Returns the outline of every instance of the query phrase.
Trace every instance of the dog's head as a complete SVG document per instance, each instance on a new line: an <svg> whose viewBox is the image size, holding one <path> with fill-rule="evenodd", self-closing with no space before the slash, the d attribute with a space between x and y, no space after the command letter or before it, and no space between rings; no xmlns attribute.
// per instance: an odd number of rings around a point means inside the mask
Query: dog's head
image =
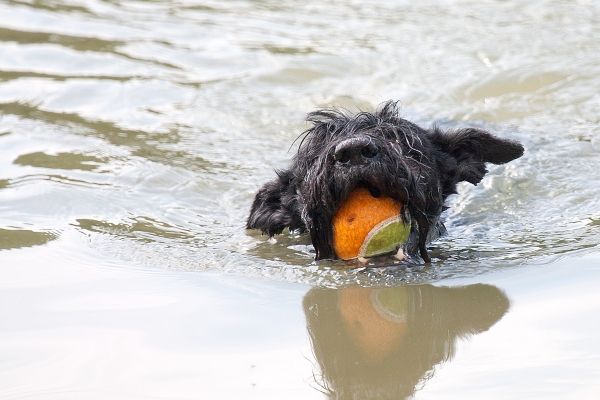
<svg viewBox="0 0 600 400"><path fill-rule="evenodd" d="M264 185L255 198L246 227L259 229L271 236L280 233L286 227L292 230L309 230L317 259L335 258L332 243L332 218L339 206L353 189L359 186L365 187L375 196L388 196L401 202L415 224L418 250L425 261L430 261L426 249L426 242L432 228L436 227L447 196L456 192L456 184L464 180L475 185L481 181L487 172L485 163L503 164L523 155L523 146L513 141L498 138L483 130L470 128L444 132L436 128L427 130L399 117L396 102L387 102L375 113L363 112L353 115L334 110L320 110L309 114L307 120L312 126L304 133L298 150L289 169L277 172L278 178Z"/></svg>

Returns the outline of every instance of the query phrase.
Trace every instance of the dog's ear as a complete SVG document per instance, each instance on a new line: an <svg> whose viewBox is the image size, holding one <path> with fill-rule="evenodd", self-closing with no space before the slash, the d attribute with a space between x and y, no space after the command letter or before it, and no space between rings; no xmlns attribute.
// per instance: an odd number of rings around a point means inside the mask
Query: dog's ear
<svg viewBox="0 0 600 400"><path fill-rule="evenodd" d="M487 172L484 163L503 164L522 156L524 152L523 146L519 143L511 140L499 138L483 130L473 128L469 128L446 132L443 132L436 128L429 136L431 141L441 153L441 157L437 157L442 169L448 172L453 171L453 176L446 177L456 182L466 181L476 185L481 181Z"/></svg>
<svg viewBox="0 0 600 400"><path fill-rule="evenodd" d="M277 179L267 183L262 187L256 195L246 225L246 229L259 229L270 236L281 233L286 226L289 230L304 229L304 225L299 214L296 191L290 171L277 171Z"/></svg>

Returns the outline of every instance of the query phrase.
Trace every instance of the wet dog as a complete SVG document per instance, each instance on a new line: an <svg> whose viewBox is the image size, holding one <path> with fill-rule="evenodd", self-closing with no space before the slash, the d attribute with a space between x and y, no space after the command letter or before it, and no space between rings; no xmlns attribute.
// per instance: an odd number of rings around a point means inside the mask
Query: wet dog
<svg viewBox="0 0 600 400"><path fill-rule="evenodd" d="M306 119L312 126L303 134L299 148L288 169L277 172L277 178L265 184L256 195L247 222L247 228L260 230L270 236L281 233L285 229L309 232L318 259L336 258L332 243L333 232L332 218L339 206L356 186L367 187L373 196L387 196L402 202L413 223L407 251L412 254L418 252L425 262L430 262L426 244L446 231L439 217L446 208L444 204L447 197L456 192L457 183L465 181L477 186L487 172L486 163L503 164L522 156L524 149L520 143L496 137L482 129L468 128L444 132L436 127L426 130L400 117L396 102L384 103L375 113L363 112L352 115L337 110L325 109L310 113Z"/></svg>

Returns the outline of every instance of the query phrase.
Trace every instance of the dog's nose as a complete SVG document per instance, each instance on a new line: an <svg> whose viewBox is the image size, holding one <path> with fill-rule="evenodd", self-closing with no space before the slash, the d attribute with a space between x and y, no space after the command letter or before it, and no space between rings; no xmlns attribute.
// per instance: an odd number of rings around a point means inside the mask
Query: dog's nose
<svg viewBox="0 0 600 400"><path fill-rule="evenodd" d="M367 162L378 154L378 149L371 139L367 137L363 138L353 138L347 139L337 144L334 150L334 160L340 163L345 164L358 165Z"/></svg>

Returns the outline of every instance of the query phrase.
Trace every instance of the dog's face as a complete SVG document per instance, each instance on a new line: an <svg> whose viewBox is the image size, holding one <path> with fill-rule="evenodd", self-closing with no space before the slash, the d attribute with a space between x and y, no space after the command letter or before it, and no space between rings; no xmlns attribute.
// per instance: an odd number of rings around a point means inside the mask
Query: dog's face
<svg viewBox="0 0 600 400"><path fill-rule="evenodd" d="M519 143L495 137L485 131L471 128L444 133L435 128L429 131L399 117L396 102L387 102L375 113L364 112L352 115L333 110L322 110L311 113L307 119L313 125L304 134L298 152L293 159L289 169L277 172L278 178L264 185L255 198L247 223L247 228L257 228L271 236L280 233L286 227L292 230L309 231L316 251L316 259L335 258L332 243L332 218L339 206L353 189L359 186L365 187L375 196L388 196L401 202L410 216L417 239L415 245L424 261L430 261L425 245L433 230L440 228L439 217L444 209L444 200L451 194L456 193L457 182L466 181L475 185L481 181L487 172L485 163L503 164L523 155L523 148Z"/></svg>

